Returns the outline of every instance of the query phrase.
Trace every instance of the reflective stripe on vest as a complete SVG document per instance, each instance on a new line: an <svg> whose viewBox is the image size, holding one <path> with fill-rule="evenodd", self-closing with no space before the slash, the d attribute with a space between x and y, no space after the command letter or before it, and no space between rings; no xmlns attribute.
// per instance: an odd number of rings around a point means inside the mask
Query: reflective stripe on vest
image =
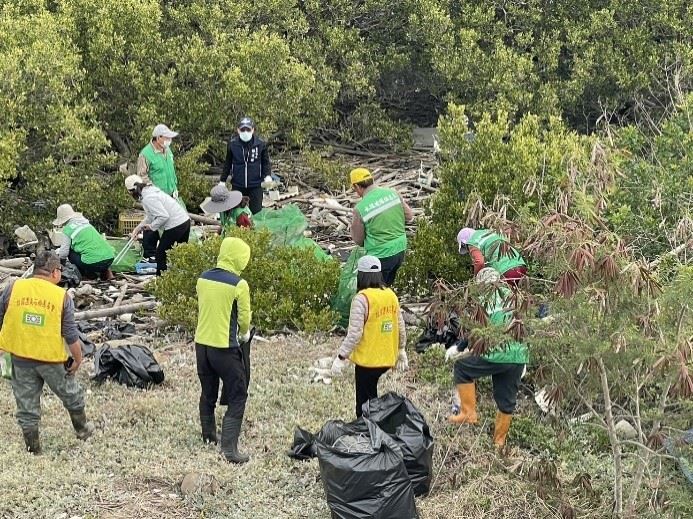
<svg viewBox="0 0 693 519"><path fill-rule="evenodd" d="M68 357L62 333L62 318L65 290L43 279L31 278L17 280L13 285L0 333L0 348L17 356L38 361L59 363L65 361Z"/></svg>
<svg viewBox="0 0 693 519"><path fill-rule="evenodd" d="M364 367L393 367L397 360L399 345L399 313L400 309L397 297L391 289L375 289L364 289L359 293L364 295L368 302L368 313L361 339L350 356L351 361L355 364Z"/></svg>

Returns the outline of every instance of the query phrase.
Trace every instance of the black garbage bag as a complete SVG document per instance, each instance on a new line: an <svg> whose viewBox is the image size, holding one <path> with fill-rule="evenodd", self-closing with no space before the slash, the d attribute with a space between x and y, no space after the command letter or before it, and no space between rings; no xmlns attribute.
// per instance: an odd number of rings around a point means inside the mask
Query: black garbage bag
<svg viewBox="0 0 693 519"><path fill-rule="evenodd" d="M127 386L145 389L153 385L163 383L164 375L162 368L157 362L149 349L140 345L127 345L114 348L107 343L97 351L94 358L95 374L93 379L99 383L109 378Z"/></svg>
<svg viewBox="0 0 693 519"><path fill-rule="evenodd" d="M103 327L103 333L107 340L117 340L129 337L135 334L136 332L135 324L130 322L129 323L117 321L111 321Z"/></svg>
<svg viewBox="0 0 693 519"><path fill-rule="evenodd" d="M289 457L299 460L306 460L315 457L317 454L317 448L315 442L315 436L311 433L297 426L294 432L294 438L292 446L288 454Z"/></svg>
<svg viewBox="0 0 693 519"><path fill-rule="evenodd" d="M419 496L427 493L430 489L433 473L433 460L434 442L428 425L423 416L410 400L400 395L390 392L378 398L372 399L363 405L363 416L377 424L382 430L393 438L401 449L405 464L415 495Z"/></svg>
<svg viewBox="0 0 693 519"><path fill-rule="evenodd" d="M66 261L62 268L61 275L61 279L58 285L65 288L73 288L78 287L82 280L81 274L76 265L68 261Z"/></svg>
<svg viewBox="0 0 693 519"><path fill-rule="evenodd" d="M250 330L250 336L248 341L239 344L241 351L244 366L244 370L246 377L246 389L249 387L251 371L250 357L251 343L257 330L253 326ZM219 403L221 405L228 405L228 394L226 388L222 384Z"/></svg>
<svg viewBox="0 0 693 519"><path fill-rule="evenodd" d="M459 317L454 311L450 312L442 326L438 327L437 323L429 316L426 328L417 342L414 350L418 353L423 353L434 344L438 343L443 344L447 348L459 342L459 338L460 324Z"/></svg>
<svg viewBox="0 0 693 519"><path fill-rule="evenodd" d="M404 463L401 451L396 442L374 423L363 418L351 423L329 421L316 437L316 443L321 477L332 519L411 519L418 518L414 495Z"/></svg>

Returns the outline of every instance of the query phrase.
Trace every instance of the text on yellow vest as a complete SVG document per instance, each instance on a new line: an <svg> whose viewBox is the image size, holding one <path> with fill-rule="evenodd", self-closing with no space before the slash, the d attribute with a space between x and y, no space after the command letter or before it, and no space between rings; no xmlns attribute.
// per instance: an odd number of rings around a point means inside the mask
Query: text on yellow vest
<svg viewBox="0 0 693 519"><path fill-rule="evenodd" d="M62 318L65 290L45 280L37 278L17 280L13 285L0 334L0 348L17 356L44 362L63 362L68 358L62 333Z"/></svg>
<svg viewBox="0 0 693 519"><path fill-rule="evenodd" d="M350 357L353 363L362 367L393 367L396 363L399 346L399 304L396 294L390 289L369 288L358 292L365 296L368 302L368 311L362 337Z"/></svg>

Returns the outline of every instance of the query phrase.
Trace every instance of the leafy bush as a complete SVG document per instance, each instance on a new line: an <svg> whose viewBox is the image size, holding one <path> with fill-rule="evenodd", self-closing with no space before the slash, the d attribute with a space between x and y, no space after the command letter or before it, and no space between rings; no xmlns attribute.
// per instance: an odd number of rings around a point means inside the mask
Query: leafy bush
<svg viewBox="0 0 693 519"><path fill-rule="evenodd" d="M322 261L316 258L312 250L295 247L272 245L270 232L264 231L251 231L239 228L230 230L228 234L244 239L251 249L251 259L242 276L250 284L251 306L253 312L252 323L263 330L277 330L286 327L311 332L330 329L336 317L328 305L336 289L340 267L336 261ZM195 330L197 319L197 302L195 288L197 279L202 272L216 265L221 238L215 237L198 244L184 244L176 247L169 253L171 267L155 284L154 293L162 303L161 316L169 322L182 325L191 332Z"/></svg>

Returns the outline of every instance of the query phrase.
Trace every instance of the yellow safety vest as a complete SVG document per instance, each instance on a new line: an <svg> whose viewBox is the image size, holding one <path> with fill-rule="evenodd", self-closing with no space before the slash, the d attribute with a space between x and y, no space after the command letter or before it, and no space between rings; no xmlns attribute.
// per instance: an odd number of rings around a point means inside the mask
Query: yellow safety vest
<svg viewBox="0 0 693 519"><path fill-rule="evenodd" d="M399 345L399 304L396 294L390 289L369 288L358 292L365 296L368 302L368 311L362 337L350 357L353 363L362 367L393 367L397 361Z"/></svg>
<svg viewBox="0 0 693 519"><path fill-rule="evenodd" d="M68 357L62 333L62 318L65 290L43 279L31 278L16 280L12 289L0 334L0 348L15 355L23 358L52 363L64 362Z"/></svg>

